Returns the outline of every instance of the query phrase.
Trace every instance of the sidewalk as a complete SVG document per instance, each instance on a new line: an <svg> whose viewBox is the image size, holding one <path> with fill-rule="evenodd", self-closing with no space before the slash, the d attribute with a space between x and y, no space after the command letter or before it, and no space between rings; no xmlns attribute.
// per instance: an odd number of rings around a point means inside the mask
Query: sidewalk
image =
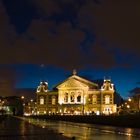
<svg viewBox="0 0 140 140"><path fill-rule="evenodd" d="M1 120L0 127L0 140L70 140L70 138L67 138L62 135L63 134L58 134L51 130L46 129L48 128L43 128L32 125L25 121L21 120L17 118L11 117L7 117L7 118L2 121Z"/></svg>

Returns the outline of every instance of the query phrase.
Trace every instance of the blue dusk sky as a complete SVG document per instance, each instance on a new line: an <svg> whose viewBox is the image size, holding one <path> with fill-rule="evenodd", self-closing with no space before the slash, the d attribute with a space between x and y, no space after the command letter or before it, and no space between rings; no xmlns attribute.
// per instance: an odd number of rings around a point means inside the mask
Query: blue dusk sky
<svg viewBox="0 0 140 140"><path fill-rule="evenodd" d="M40 80L44 80L48 81L49 87L51 90L52 86L63 80L72 74L72 70L76 68L78 76L85 76L92 80L101 79L105 77L111 77L112 81L115 85L118 92L124 97L129 96L129 91L136 87L140 87L140 62L139 64L140 56L140 38L139 40L140 32L140 4L138 0L133 1L131 0L105 0L107 1L101 0L1 0L0 3L0 68L0 95L14 95L9 89L18 88L36 88L40 81Z"/></svg>

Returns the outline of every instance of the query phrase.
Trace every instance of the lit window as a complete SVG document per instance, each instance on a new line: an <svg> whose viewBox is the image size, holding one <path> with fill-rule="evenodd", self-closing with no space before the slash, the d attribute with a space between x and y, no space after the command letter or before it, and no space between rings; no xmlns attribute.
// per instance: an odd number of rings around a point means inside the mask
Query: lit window
<svg viewBox="0 0 140 140"><path fill-rule="evenodd" d="M65 93L64 98L64 102L68 102L68 93Z"/></svg>
<svg viewBox="0 0 140 140"><path fill-rule="evenodd" d="M44 97L40 97L40 104L43 105L44 103Z"/></svg>
<svg viewBox="0 0 140 140"><path fill-rule="evenodd" d="M56 103L56 99L54 95L52 98L52 105L55 105Z"/></svg>
<svg viewBox="0 0 140 140"><path fill-rule="evenodd" d="M110 96L106 95L108 96L105 96L105 104L110 104Z"/></svg>
<svg viewBox="0 0 140 140"><path fill-rule="evenodd" d="M94 95L92 97L92 104L97 104L97 97L98 96Z"/></svg>
<svg viewBox="0 0 140 140"><path fill-rule="evenodd" d="M74 102L74 97L75 99L74 94L72 91L70 98L71 102Z"/></svg>
<svg viewBox="0 0 140 140"><path fill-rule="evenodd" d="M81 102L81 95L78 95L77 98L77 102Z"/></svg>
<svg viewBox="0 0 140 140"><path fill-rule="evenodd" d="M92 98L93 94L89 94L88 101L89 104L92 104Z"/></svg>

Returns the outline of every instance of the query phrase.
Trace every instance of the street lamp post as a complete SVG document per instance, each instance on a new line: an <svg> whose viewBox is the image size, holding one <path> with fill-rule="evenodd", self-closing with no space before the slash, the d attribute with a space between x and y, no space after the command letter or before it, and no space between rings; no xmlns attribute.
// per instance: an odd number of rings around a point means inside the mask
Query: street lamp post
<svg viewBox="0 0 140 140"><path fill-rule="evenodd" d="M22 101L24 98L24 96L21 96Z"/></svg>
<svg viewBox="0 0 140 140"><path fill-rule="evenodd" d="M25 110L25 105L24 101L25 97L23 96L21 96L22 109L22 116L24 114Z"/></svg>
<svg viewBox="0 0 140 140"><path fill-rule="evenodd" d="M131 102L133 100L130 98L128 98L128 101Z"/></svg>

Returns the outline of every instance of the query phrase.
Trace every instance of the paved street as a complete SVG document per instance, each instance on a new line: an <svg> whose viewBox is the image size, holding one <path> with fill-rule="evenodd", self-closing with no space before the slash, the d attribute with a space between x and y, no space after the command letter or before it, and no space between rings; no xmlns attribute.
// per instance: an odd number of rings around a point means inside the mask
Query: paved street
<svg viewBox="0 0 140 140"><path fill-rule="evenodd" d="M1 121L0 124L0 140L65 140L69 139L65 137L60 134L55 133L54 131L50 130L47 128L43 128L32 125L25 121L23 121L17 118L11 117L7 117L7 118Z"/></svg>

